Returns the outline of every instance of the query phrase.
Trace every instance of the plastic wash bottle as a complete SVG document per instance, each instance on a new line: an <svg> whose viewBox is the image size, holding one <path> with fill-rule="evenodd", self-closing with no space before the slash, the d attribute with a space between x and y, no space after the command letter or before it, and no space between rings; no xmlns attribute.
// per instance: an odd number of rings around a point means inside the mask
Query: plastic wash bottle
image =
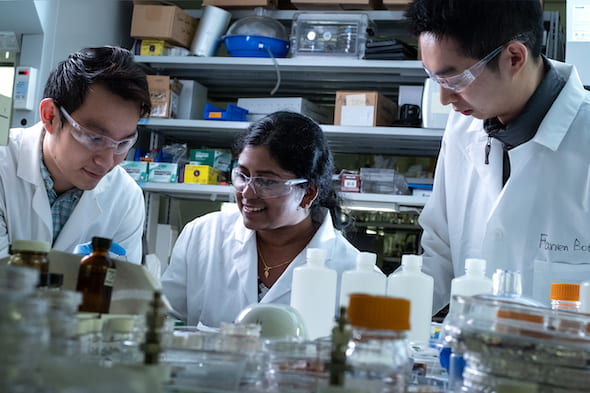
<svg viewBox="0 0 590 393"><path fill-rule="evenodd" d="M428 343L430 336L433 297L434 279L421 271L422 263L422 255L403 255L402 260L401 271L397 271L391 274L387 280L387 295L408 299L410 302L410 330L408 334L408 341L415 342Z"/></svg>
<svg viewBox="0 0 590 393"><path fill-rule="evenodd" d="M378 269L376 269L376 254L368 252L362 252L358 254L356 262L356 269L343 272L342 275L340 293L340 305L348 308L349 300L349 295L353 293L360 293L384 296L386 293L386 281L387 277Z"/></svg>
<svg viewBox="0 0 590 393"><path fill-rule="evenodd" d="M301 314L309 336L311 340L321 337L329 336L334 323L334 317L336 309L337 272L325 266L325 250L319 249L307 248L307 263L294 269L293 273L291 297L290 305L297 310Z"/></svg>
<svg viewBox="0 0 590 393"><path fill-rule="evenodd" d="M486 266L486 260L475 258L467 258L465 261L465 274L455 278L451 281L450 298L450 307L453 307L453 295L471 296L486 293L492 293L493 285L492 279L485 276Z"/></svg>

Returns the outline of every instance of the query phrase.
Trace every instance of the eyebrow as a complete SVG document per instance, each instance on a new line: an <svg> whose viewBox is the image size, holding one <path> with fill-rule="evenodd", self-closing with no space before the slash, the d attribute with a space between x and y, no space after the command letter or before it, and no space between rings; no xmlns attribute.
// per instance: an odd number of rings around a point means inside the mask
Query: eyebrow
<svg viewBox="0 0 590 393"><path fill-rule="evenodd" d="M253 177L268 176L268 175L275 176L282 179L282 176L271 170L263 170L261 171L256 171L256 174L254 175L250 174L249 177ZM250 172L250 170L246 167L238 163L238 168Z"/></svg>
<svg viewBox="0 0 590 393"><path fill-rule="evenodd" d="M455 74L459 72L456 67L452 66L447 66L441 69L436 72L433 72L432 70L428 70L433 74L438 76L440 75L444 75ZM424 64L423 62L423 67L427 69L428 69Z"/></svg>

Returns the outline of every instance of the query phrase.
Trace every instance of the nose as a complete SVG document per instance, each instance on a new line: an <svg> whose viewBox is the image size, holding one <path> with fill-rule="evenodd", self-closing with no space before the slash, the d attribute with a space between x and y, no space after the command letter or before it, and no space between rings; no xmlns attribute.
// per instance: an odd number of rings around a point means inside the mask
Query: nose
<svg viewBox="0 0 590 393"><path fill-rule="evenodd" d="M245 186L241 193L244 198L248 199L252 199L257 198L256 190L255 189L251 180Z"/></svg>
<svg viewBox="0 0 590 393"><path fill-rule="evenodd" d="M109 170L117 164L121 162L125 157L125 155L119 155L115 154L113 148L108 148L94 153L94 162L102 168Z"/></svg>
<svg viewBox="0 0 590 393"><path fill-rule="evenodd" d="M448 89L445 88L441 86L440 89L440 101L443 106L446 105L456 102L458 97L457 93L452 90Z"/></svg>

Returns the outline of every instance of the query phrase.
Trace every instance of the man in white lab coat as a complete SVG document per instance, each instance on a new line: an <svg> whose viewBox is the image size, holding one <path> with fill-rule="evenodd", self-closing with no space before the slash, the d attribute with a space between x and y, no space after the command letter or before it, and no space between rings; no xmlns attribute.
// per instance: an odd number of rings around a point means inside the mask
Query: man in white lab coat
<svg viewBox="0 0 590 393"><path fill-rule="evenodd" d="M134 63L132 54L127 50L115 47L85 48L71 55L57 66L49 76L39 108L41 122L27 129L11 129L9 144L0 148L0 257L7 255L9 244L15 240L36 240L47 241L57 250L73 252L76 245L89 242L93 236L110 238L126 249L129 262L140 263L142 254L141 242L145 217L145 209L142 191L119 165L137 138L136 126L140 117L150 112L150 100L145 73Z"/></svg>
<svg viewBox="0 0 590 393"><path fill-rule="evenodd" d="M443 139L436 170L433 193L419 218L423 228L424 270L435 278L434 313L448 303L451 278L464 274L464 260L470 256L487 259L489 275L499 268L522 273L523 295L548 303L550 282L578 283L590 278L590 96L583 86L574 67L545 58L541 53L543 38L543 13L539 0L415 0L408 8L407 16L420 42L423 64L429 75L441 85L440 96L442 104L451 104L454 111L450 116Z"/></svg>

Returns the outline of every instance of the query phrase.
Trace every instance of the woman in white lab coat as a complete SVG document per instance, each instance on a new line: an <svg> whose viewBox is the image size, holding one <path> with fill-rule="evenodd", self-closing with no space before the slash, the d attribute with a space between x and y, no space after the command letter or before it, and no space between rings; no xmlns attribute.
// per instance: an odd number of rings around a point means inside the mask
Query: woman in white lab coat
<svg viewBox="0 0 590 393"><path fill-rule="evenodd" d="M451 278L464 274L464 260L470 256L487 259L488 277L497 269L521 272L524 295L548 304L550 283L578 283L590 278L590 94L585 90L573 66L550 60L540 54L543 34L543 14L539 1L483 0L449 0L445 1L415 0L408 12L420 41L425 69L441 84L441 103L452 105L455 112L449 118L437 164L433 192L419 219L423 228L424 270L435 277L434 312L448 303Z"/></svg>
<svg viewBox="0 0 590 393"><path fill-rule="evenodd" d="M306 248L323 248L326 252L326 265L340 272L354 268L357 251L338 230L342 224L337 195L332 186L333 160L325 137L320 127L306 116L289 112L276 112L252 124L234 146L238 162L232 173L232 182L239 212L216 212L197 218L185 226L174 247L170 264L162 278L163 291L172 306L172 315L190 325L200 324L217 328L221 322L233 322L241 310L256 302L289 304L293 269L305 263Z"/></svg>

